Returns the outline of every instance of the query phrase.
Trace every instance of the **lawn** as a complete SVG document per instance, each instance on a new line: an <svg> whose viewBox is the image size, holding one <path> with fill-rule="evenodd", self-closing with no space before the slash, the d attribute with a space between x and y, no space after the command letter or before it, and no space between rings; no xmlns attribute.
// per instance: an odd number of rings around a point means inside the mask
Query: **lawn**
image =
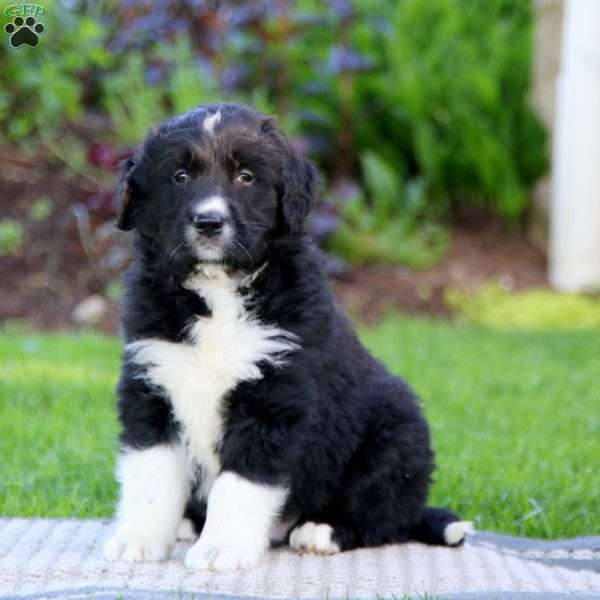
<svg viewBox="0 0 600 600"><path fill-rule="evenodd" d="M431 503L450 505L466 518L475 519L479 528L507 533L549 538L600 533L600 335L596 332L504 332L391 316L375 328L361 331L366 344L395 372L409 379L422 397L432 427L438 467ZM7 330L0 336L0 515L105 517L111 515L117 491L113 476L117 430L113 390L118 375L119 341L93 334L77 335L44 335Z"/></svg>

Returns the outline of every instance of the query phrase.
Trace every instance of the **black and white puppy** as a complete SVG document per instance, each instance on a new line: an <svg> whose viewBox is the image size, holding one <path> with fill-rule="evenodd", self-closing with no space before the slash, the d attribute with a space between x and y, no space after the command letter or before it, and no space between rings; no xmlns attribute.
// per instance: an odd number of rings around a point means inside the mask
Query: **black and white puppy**
<svg viewBox="0 0 600 600"><path fill-rule="evenodd" d="M135 159L127 162L121 186L122 206L118 227L135 231L135 261L126 278L123 326L125 341L121 379L118 388L122 432L118 472L121 489L116 533L105 544L107 559L137 561L164 559L178 536L200 535L184 561L189 568L219 570L254 566L271 543L287 542L294 550L328 554L360 547L415 540L436 544L459 545L469 526L447 510L425 507L434 462L428 428L412 390L367 353L337 306L322 271L320 254L303 233L303 222L315 200L316 174L311 164L298 156L272 120L242 105L223 104L204 106L168 121L151 133Z"/></svg>

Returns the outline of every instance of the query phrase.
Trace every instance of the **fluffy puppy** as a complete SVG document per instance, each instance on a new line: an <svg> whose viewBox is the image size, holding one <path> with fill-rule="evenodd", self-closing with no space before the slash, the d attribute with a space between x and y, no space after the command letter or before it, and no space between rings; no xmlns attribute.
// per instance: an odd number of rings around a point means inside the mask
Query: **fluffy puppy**
<svg viewBox="0 0 600 600"><path fill-rule="evenodd" d="M134 561L164 559L178 536L197 538L184 560L189 568L219 570L254 566L270 544L288 542L294 550L324 554L414 539L433 544L459 545L468 526L447 510L425 507L434 462L428 428L412 390L366 352L336 304L322 271L320 254L303 232L303 223L315 199L316 173L311 164L298 156L271 119L241 105L219 104L202 107L170 120L152 132L135 158L126 163L121 186L122 206L117 226L135 232L135 261L126 278L123 324L125 343L118 395L122 429L118 473L121 489L116 533L104 545L107 559Z"/></svg>

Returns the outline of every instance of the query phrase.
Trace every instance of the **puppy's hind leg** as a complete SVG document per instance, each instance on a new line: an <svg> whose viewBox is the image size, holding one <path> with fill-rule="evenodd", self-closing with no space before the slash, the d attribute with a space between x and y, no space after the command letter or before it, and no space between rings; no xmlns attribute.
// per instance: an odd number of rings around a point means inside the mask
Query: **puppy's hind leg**
<svg viewBox="0 0 600 600"><path fill-rule="evenodd" d="M426 507L423 512L421 519L417 526L411 531L411 538L418 541L428 544L436 545L459 546L463 543L467 535L476 531L471 521L463 521L451 511L444 508L430 507Z"/></svg>
<svg viewBox="0 0 600 600"><path fill-rule="evenodd" d="M312 553L326 555L338 553L341 549L339 543L334 540L334 530L331 525L324 523L316 523L311 521L307 521L295 527L291 532L289 538L289 547L300 553Z"/></svg>
<svg viewBox="0 0 600 600"><path fill-rule="evenodd" d="M121 485L121 494L118 511L116 532L104 545L104 557L108 560L122 560L131 562L144 561L156 561L165 559L171 546L176 540L177 530L183 516L186 501L189 491L189 480L186 463L181 447L169 444L163 444L144 449L124 449L119 459L118 475Z"/></svg>
<svg viewBox="0 0 600 600"><path fill-rule="evenodd" d="M337 488L336 495L328 506L317 515L306 515L306 522L295 530L290 537L290 546L295 550L327 553L408 541L420 519L426 500L432 465L432 456L429 445L426 423L416 415L410 420L402 421L403 414L388 404L388 410L375 421L347 468L344 480Z"/></svg>

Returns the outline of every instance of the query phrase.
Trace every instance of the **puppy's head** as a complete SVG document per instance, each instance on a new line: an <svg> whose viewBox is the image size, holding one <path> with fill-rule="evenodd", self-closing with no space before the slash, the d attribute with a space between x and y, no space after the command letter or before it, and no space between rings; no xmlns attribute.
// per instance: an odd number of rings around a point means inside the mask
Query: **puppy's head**
<svg viewBox="0 0 600 600"><path fill-rule="evenodd" d="M136 229L151 247L156 258L189 270L202 263L218 263L235 270L252 271L261 265L267 257L272 242L284 236L301 235L304 220L313 204L316 185L315 171L311 164L297 155L272 119L241 105L221 104L204 106L166 122L151 133L135 158L125 162L120 188L121 204L117 225L124 230Z"/></svg>

